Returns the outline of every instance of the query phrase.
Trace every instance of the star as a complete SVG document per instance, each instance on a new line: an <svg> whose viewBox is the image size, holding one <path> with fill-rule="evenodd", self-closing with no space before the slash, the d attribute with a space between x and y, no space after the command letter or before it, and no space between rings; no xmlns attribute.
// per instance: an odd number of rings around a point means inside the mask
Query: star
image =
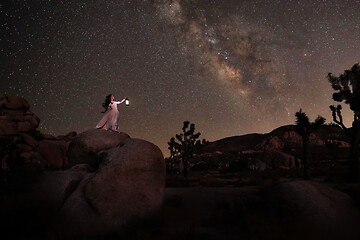
<svg viewBox="0 0 360 240"><path fill-rule="evenodd" d="M169 1L120 1L110 0L105 2L83 1L11 1L8 6L0 4L0 13L3 17L0 26L0 49L2 66L0 70L2 93L18 95L27 99L33 112L41 118L40 131L55 135L63 135L71 131L81 132L94 127L101 117L102 105L107 94L112 93L117 100L126 96L131 99L131 106L119 105L120 116L119 129L131 136L146 139L158 145L167 156L167 141L181 131L183 121L188 120L195 123L204 138L211 141L230 136L255 132L264 133L280 126L295 123L294 113L302 108L311 119L319 115L332 119L328 106L332 104L332 90L326 79L327 72L340 73L360 60L359 12L360 1L312 1L310 5L304 1L238 1L234 0L188 1L173 0ZM351 119L351 111L344 110L344 120Z"/></svg>

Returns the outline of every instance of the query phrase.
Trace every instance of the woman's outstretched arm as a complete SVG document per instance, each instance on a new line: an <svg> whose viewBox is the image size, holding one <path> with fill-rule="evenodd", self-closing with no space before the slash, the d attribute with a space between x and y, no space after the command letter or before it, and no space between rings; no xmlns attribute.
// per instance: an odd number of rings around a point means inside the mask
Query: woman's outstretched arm
<svg viewBox="0 0 360 240"><path fill-rule="evenodd" d="M114 104L120 104L124 102L126 98L126 97L120 101L113 101Z"/></svg>

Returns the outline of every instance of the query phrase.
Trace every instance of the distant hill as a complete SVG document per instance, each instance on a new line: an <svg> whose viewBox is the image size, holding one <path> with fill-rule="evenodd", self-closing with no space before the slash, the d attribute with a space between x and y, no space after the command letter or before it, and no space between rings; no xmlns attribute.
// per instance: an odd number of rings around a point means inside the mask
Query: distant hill
<svg viewBox="0 0 360 240"><path fill-rule="evenodd" d="M263 134L258 134L256 133L239 136L228 137L210 143L206 146L202 148L199 154L215 154L230 152L258 152L275 153L283 158L295 157L302 158L302 138L296 131L296 125L286 125L275 129L269 133ZM309 150L313 158L324 159L331 159L335 151L337 151L337 159L346 159L348 150L350 146L350 140L343 129L334 125L323 125L315 132L310 135L310 143Z"/></svg>
<svg viewBox="0 0 360 240"><path fill-rule="evenodd" d="M249 134L240 136L236 136L224 138L213 142L210 142L208 145L203 148L201 152L205 152L209 153L216 152L220 152L241 151L251 149L263 141L265 137L265 134L259 134L255 133L253 134Z"/></svg>

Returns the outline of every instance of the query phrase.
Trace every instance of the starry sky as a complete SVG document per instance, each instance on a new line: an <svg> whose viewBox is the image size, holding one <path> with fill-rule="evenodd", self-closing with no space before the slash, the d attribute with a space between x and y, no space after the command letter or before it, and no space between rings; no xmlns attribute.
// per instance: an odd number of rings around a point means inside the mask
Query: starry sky
<svg viewBox="0 0 360 240"><path fill-rule="evenodd" d="M326 78L327 73L339 74L360 60L360 1L354 0L185 0L147 0L117 1L113 0L61 1L14 1L0 3L0 62L0 93L19 95L28 100L32 111L41 118L40 131L58 136L73 131L81 132L94 127L101 118L105 96L112 93L117 101L126 96L131 100L131 106L119 105L120 118L119 129L133 137L145 139L156 144L168 155L167 141L181 131L183 121L188 120L194 123L202 138L212 141L226 137L256 132L262 134L282 125L294 123L294 114L301 108L313 119L319 114L331 121L331 114L328 106L334 103L331 98L333 92ZM348 126L353 118L348 106L344 106L344 117Z"/></svg>

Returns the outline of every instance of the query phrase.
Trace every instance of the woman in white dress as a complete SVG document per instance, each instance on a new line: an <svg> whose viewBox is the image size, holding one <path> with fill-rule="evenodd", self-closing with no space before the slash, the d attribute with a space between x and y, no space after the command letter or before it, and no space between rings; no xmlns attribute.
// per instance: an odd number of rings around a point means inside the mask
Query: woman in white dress
<svg viewBox="0 0 360 240"><path fill-rule="evenodd" d="M119 104L123 103L126 99L126 98L120 101L113 101L114 97L111 93L106 98L104 103L102 105L105 109L105 111L101 113L105 113L105 114L96 126L96 128L100 129L117 131L118 129L118 121L119 113L117 108L117 104Z"/></svg>

